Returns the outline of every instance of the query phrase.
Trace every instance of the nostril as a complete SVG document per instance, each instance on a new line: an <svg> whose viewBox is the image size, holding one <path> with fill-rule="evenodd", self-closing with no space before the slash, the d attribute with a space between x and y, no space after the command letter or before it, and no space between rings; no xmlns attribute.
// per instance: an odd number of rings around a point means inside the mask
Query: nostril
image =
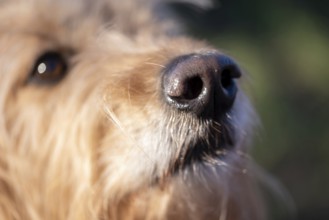
<svg viewBox="0 0 329 220"><path fill-rule="evenodd" d="M232 67L227 67L223 69L220 75L221 77L221 87L222 87L225 94L229 96L234 94L236 87L234 79L240 77L240 72L235 69L237 68L230 66Z"/></svg>
<svg viewBox="0 0 329 220"><path fill-rule="evenodd" d="M185 80L184 84L184 88L183 92L180 97L178 97L179 99L188 100L192 100L197 98L202 93L203 83L202 79L198 76L194 76Z"/></svg>
<svg viewBox="0 0 329 220"><path fill-rule="evenodd" d="M221 83L222 87L226 90L230 90L233 84L233 79L231 75L231 71L227 68L223 70L221 76Z"/></svg>

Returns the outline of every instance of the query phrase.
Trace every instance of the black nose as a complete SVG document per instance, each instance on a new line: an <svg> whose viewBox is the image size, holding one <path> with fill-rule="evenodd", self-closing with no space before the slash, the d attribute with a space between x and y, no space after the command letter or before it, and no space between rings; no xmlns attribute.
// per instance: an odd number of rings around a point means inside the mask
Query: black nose
<svg viewBox="0 0 329 220"><path fill-rule="evenodd" d="M184 111L193 113L199 116L211 117L225 113L230 109L234 102L236 94L238 90L235 79L241 76L241 73L238 67L232 59L224 55L216 53L210 53L206 54L193 54L177 57L169 64L164 72L162 80L162 87L164 96L167 103L174 108Z"/></svg>

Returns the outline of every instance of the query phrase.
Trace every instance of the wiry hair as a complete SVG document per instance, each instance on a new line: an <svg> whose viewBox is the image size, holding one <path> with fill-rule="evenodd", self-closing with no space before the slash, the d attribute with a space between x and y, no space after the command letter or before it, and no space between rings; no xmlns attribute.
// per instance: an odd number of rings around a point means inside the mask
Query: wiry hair
<svg viewBox="0 0 329 220"><path fill-rule="evenodd" d="M171 20L155 15L164 10L165 2L144 0L133 1L115 0L100 0L96 1L78 0L71 1L1 0L0 5L0 179L0 220L32 220L161 219L177 219L264 220L264 210L254 183L254 175L247 148L255 118L247 99L240 91L237 95L236 102L224 121L218 122L192 117L184 112L174 111L164 104L160 98L161 74L172 59L185 54L202 53L216 50L202 42L196 41L178 34L179 29ZM47 85L30 80L35 60L46 51L57 51L63 54L68 64L68 73L64 80L56 84ZM229 149L216 148L206 150L196 158L189 155L189 146L198 143L206 148L211 145L220 146L223 139L230 131L233 147Z"/></svg>

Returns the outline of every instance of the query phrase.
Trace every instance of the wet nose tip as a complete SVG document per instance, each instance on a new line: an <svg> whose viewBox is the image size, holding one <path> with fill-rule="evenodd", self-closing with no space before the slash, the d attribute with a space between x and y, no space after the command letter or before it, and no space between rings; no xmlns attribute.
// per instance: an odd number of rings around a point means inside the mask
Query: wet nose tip
<svg viewBox="0 0 329 220"><path fill-rule="evenodd" d="M162 85L163 94L167 103L173 108L179 110L193 113L200 116L207 116L225 112L230 109L234 102L236 94L238 89L236 85L235 79L240 77L241 73L236 63L229 57L225 55L217 53L210 53L208 54L191 54L178 57L171 61L167 66L163 74Z"/></svg>

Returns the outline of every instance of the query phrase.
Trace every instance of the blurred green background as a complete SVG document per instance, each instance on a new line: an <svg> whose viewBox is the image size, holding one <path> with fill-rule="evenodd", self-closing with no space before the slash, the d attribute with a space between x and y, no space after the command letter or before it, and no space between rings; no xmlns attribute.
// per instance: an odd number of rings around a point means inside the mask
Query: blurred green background
<svg viewBox="0 0 329 220"><path fill-rule="evenodd" d="M202 10L192 7L176 4L176 9L188 25L191 34L200 39L206 39L236 59L249 76L247 90L261 118L262 125L256 136L255 146L252 152L256 161L278 179L289 191L297 208L296 220L329 220L329 1L293 0L255 0L251 1L235 0L222 0L216 2L215 7L209 10ZM272 219L291 219L274 207L271 213Z"/></svg>

